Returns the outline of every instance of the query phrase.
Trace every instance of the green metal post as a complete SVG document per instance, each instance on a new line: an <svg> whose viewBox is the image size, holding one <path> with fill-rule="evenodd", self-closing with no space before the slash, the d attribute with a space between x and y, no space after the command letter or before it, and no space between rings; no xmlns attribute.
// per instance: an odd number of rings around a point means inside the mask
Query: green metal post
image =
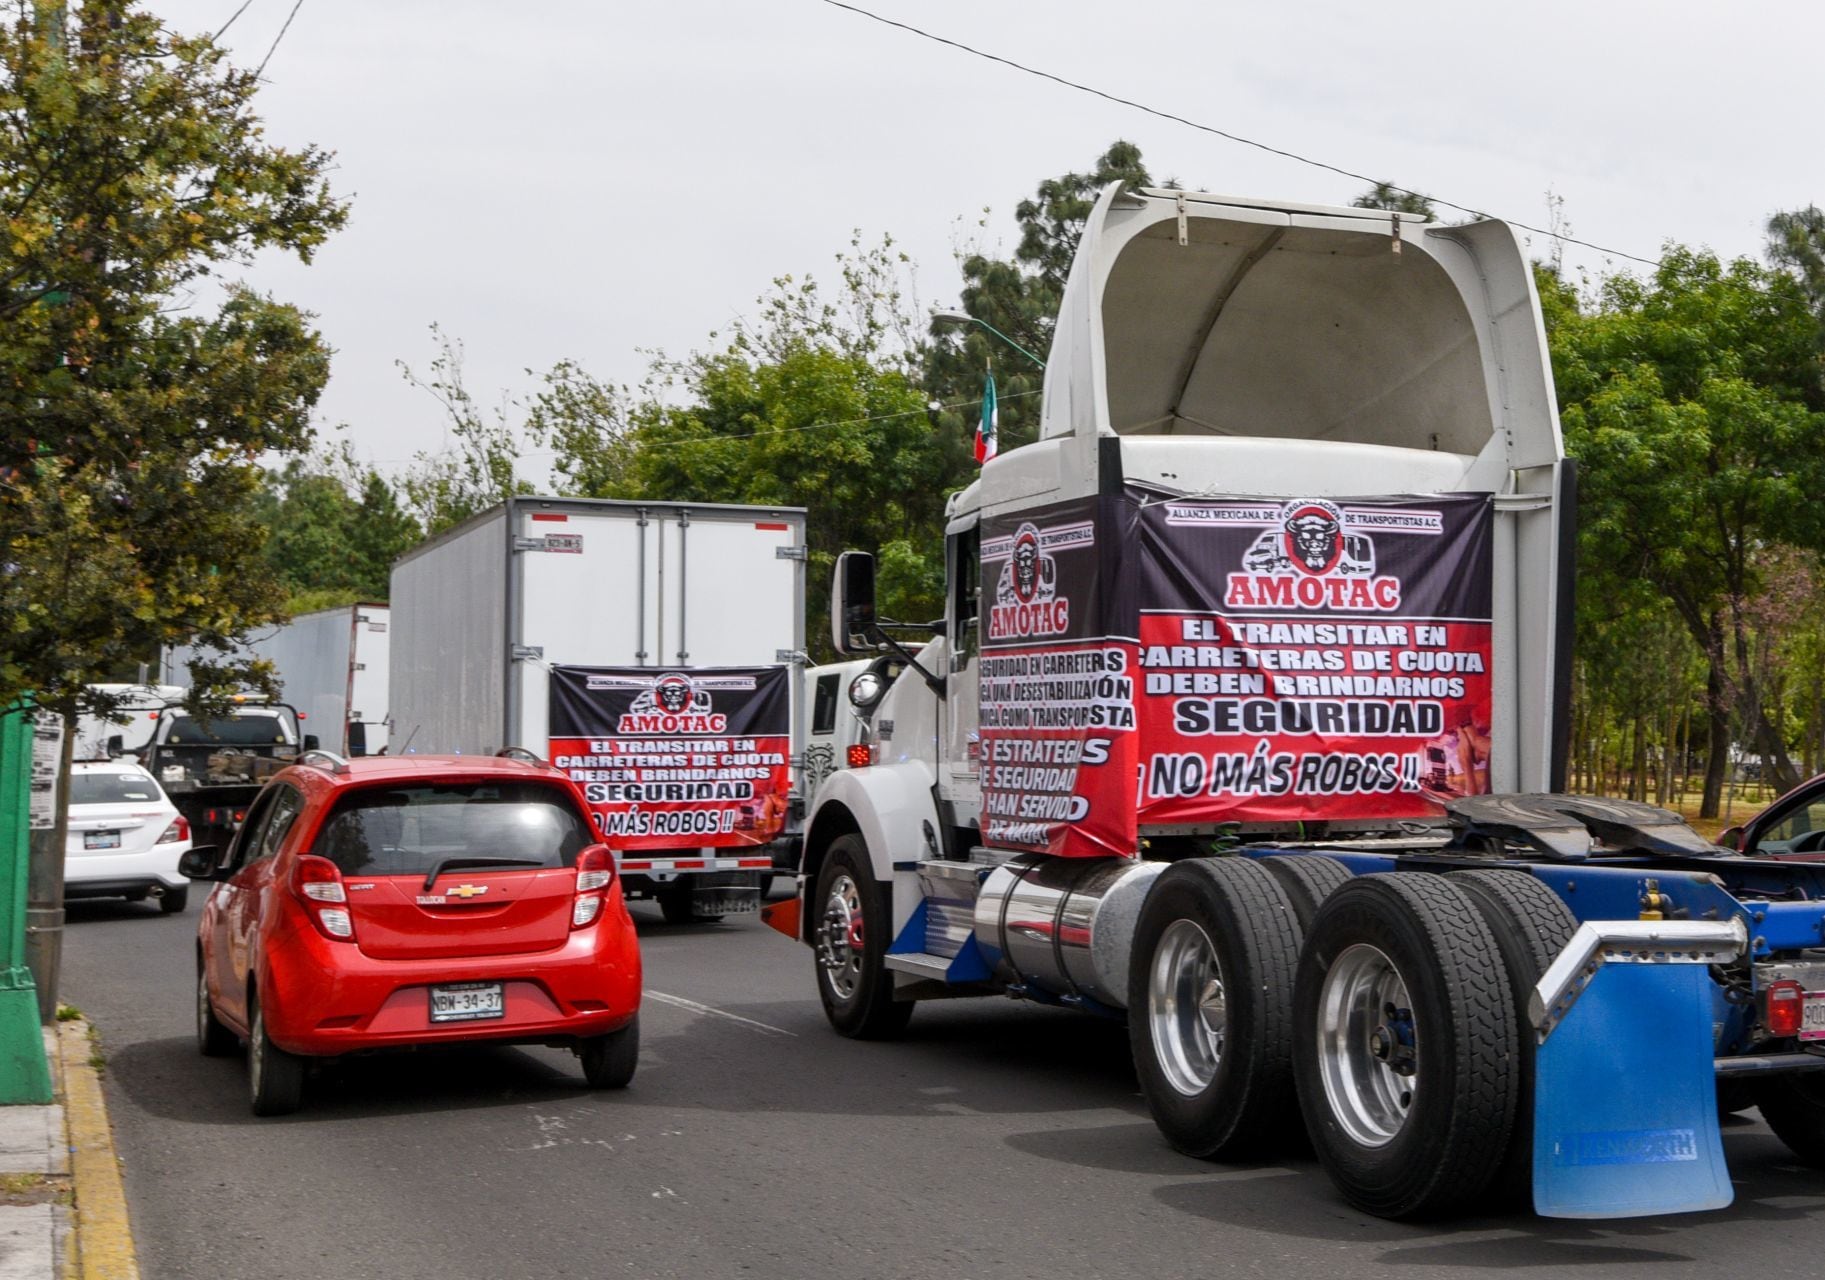
<svg viewBox="0 0 1825 1280"><path fill-rule="evenodd" d="M49 1103L53 1096L33 976L25 964L25 919L29 865L29 815L34 729L28 707L16 705L0 713L0 1104Z"/></svg>

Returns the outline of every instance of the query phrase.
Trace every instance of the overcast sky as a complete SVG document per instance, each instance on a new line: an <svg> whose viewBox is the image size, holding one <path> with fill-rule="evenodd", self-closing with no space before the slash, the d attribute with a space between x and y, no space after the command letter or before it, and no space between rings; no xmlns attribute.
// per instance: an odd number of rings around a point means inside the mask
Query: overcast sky
<svg viewBox="0 0 1825 1280"><path fill-rule="evenodd" d="M1112 139L1136 141L1154 177L1223 193L1346 204L1364 184L1071 90L813 0L304 0L268 67L258 106L276 143L315 143L337 152L336 190L353 200L351 223L310 265L261 260L249 282L315 312L337 356L320 414L389 474L445 441L439 405L401 380L395 361L429 364L433 321L466 344L469 390L488 404L531 387L526 373L572 357L602 377L637 382L651 347L678 354L703 346L783 273L828 275L852 233L892 234L917 262L924 306L955 304L954 247L989 207L986 247L1012 248L1012 209L1043 177L1088 167ZM1576 236L1649 258L1670 238L1732 255L1760 253L1768 213L1825 201L1816 92L1825 7L1816 0L1730 5L1690 0L1539 0L1523 5L1304 3L863 0L871 11L1207 125L1518 221L1544 225L1551 190ZM293 0L252 0L224 37L240 63L255 65L277 38ZM174 28L215 31L241 0L151 0ZM1566 260L1602 272L1602 256L1572 247ZM548 459L528 456L527 475L540 479Z"/></svg>

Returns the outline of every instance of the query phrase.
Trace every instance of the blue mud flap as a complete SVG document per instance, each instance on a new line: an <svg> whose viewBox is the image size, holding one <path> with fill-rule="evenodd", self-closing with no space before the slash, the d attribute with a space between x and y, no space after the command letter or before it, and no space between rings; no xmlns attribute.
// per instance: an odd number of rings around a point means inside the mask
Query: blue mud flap
<svg viewBox="0 0 1825 1280"><path fill-rule="evenodd" d="M1534 1128L1533 1198L1539 1215L1568 1218L1610 1218L1670 1214L1726 1208L1733 1199L1717 1118L1713 1053L1713 986L1705 965L1690 963L1602 965L1537 1050Z"/></svg>

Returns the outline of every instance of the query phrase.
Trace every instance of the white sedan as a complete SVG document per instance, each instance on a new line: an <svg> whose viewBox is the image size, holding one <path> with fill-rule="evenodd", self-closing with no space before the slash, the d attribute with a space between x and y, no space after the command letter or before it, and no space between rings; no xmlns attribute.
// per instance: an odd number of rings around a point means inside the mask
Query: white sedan
<svg viewBox="0 0 1825 1280"><path fill-rule="evenodd" d="M153 894L166 914L185 910L190 881L178 871L178 860L191 846L190 827L148 772L129 762L79 762L72 765L64 878L66 898L117 896L138 902Z"/></svg>

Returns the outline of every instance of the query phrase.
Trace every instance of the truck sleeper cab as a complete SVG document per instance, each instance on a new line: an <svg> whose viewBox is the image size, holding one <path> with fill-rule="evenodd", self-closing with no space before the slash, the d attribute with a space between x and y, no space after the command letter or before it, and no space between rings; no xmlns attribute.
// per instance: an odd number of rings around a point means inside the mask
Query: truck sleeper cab
<svg viewBox="0 0 1825 1280"><path fill-rule="evenodd" d="M1796 1151L1825 1149L1808 1017L1824 1018L1821 885L1714 849L1659 810L1546 795L1563 782L1574 474L1562 450L1531 267L1505 224L1432 225L1406 215L1110 187L1091 211L1060 307L1037 441L995 457L948 506L946 627L874 707L872 764L832 774L813 797L798 908L769 916L812 949L820 998L835 1029L851 1036L893 1035L921 998L1001 992L1125 1018L1149 1109L1171 1143L1194 1156L1258 1153L1302 1118L1328 1172L1352 1204L1388 1217L1442 1213L1529 1188L1541 1213L1618 1217L1721 1206L1731 1195L1716 1134L1716 1080L1754 1077ZM833 643L847 657L882 652L867 557L840 559L832 601ZM1607 1042L1651 1088L1599 1084L1591 1054Z"/></svg>

